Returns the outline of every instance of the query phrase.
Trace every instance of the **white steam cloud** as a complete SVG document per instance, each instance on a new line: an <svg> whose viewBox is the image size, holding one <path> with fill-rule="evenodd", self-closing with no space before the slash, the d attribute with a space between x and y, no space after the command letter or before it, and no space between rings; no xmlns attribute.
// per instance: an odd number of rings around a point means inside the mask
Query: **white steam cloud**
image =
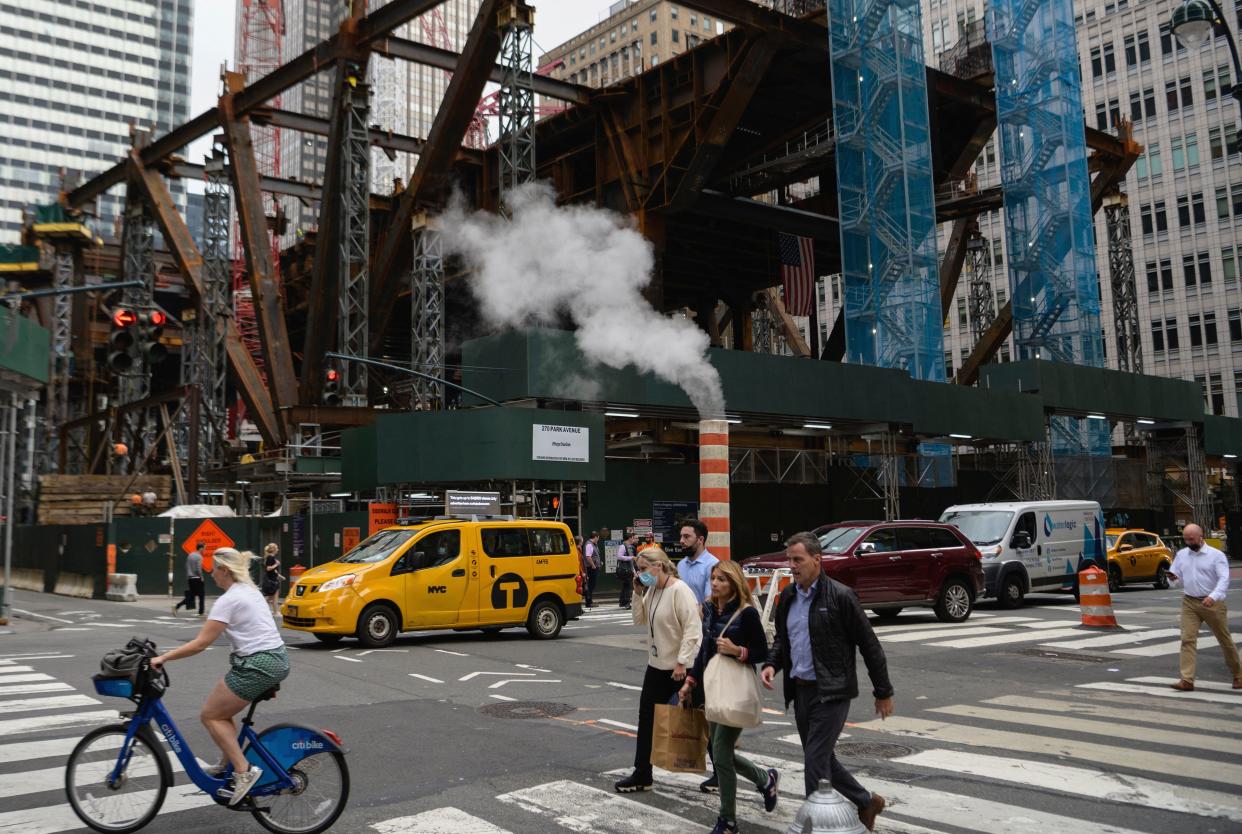
<svg viewBox="0 0 1242 834"><path fill-rule="evenodd" d="M554 326L567 314L576 326L576 345L589 362L617 369L632 365L681 387L703 418L724 416L724 399L718 372L707 360L708 336L689 320L669 317L653 309L640 292L651 280L654 261L650 244L618 214L586 206L556 206L554 190L544 184L527 184L513 191L506 200L512 219L482 212L467 213L459 205L448 210L441 223L446 250L461 255L473 272L471 286L486 321L501 327ZM578 374L582 369L564 368L565 375Z"/></svg>

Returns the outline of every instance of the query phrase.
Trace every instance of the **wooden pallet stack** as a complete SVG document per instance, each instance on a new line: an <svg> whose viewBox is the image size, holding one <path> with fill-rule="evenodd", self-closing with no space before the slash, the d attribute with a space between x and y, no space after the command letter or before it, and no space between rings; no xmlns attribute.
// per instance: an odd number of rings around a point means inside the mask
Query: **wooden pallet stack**
<svg viewBox="0 0 1242 834"><path fill-rule="evenodd" d="M97 523L105 520L106 507L111 505L111 514L115 517L135 515L130 496L150 491L156 494L156 502L153 515L170 508L172 493L172 478L167 475L145 475L135 478L131 475L41 475L38 508L38 524L78 524Z"/></svg>

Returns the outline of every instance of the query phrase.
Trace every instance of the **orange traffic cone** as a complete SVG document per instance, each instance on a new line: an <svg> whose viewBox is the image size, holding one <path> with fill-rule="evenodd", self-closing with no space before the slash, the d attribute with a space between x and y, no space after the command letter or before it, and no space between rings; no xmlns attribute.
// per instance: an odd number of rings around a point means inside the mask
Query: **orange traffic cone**
<svg viewBox="0 0 1242 834"><path fill-rule="evenodd" d="M1093 564L1079 573L1079 599L1081 611L1082 626L1090 627L1119 628L1113 612L1108 584L1107 575Z"/></svg>

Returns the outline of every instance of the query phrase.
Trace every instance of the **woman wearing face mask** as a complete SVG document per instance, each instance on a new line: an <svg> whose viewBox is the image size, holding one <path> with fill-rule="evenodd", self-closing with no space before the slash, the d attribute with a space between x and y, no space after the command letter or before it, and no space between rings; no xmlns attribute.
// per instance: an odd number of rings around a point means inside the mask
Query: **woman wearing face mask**
<svg viewBox="0 0 1242 834"><path fill-rule="evenodd" d="M652 790L653 779L650 759L655 705L667 703L677 694L686 677L687 669L696 659L702 634L702 627L698 603L691 589L677 577L677 570L665 552L657 546L641 551L636 559L635 594L632 605L633 621L647 631L649 654L640 697L637 739L633 773L615 784L616 792L625 793Z"/></svg>

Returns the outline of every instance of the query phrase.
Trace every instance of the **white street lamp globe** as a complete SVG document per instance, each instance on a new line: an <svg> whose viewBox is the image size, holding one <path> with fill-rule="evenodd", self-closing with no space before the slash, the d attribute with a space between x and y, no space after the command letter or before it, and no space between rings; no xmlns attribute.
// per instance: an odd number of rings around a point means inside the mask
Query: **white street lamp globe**
<svg viewBox="0 0 1242 834"><path fill-rule="evenodd" d="M1204 0L1186 0L1172 13L1172 27L1173 33L1179 42L1188 49L1197 49L1213 37L1215 15L1209 3Z"/></svg>

